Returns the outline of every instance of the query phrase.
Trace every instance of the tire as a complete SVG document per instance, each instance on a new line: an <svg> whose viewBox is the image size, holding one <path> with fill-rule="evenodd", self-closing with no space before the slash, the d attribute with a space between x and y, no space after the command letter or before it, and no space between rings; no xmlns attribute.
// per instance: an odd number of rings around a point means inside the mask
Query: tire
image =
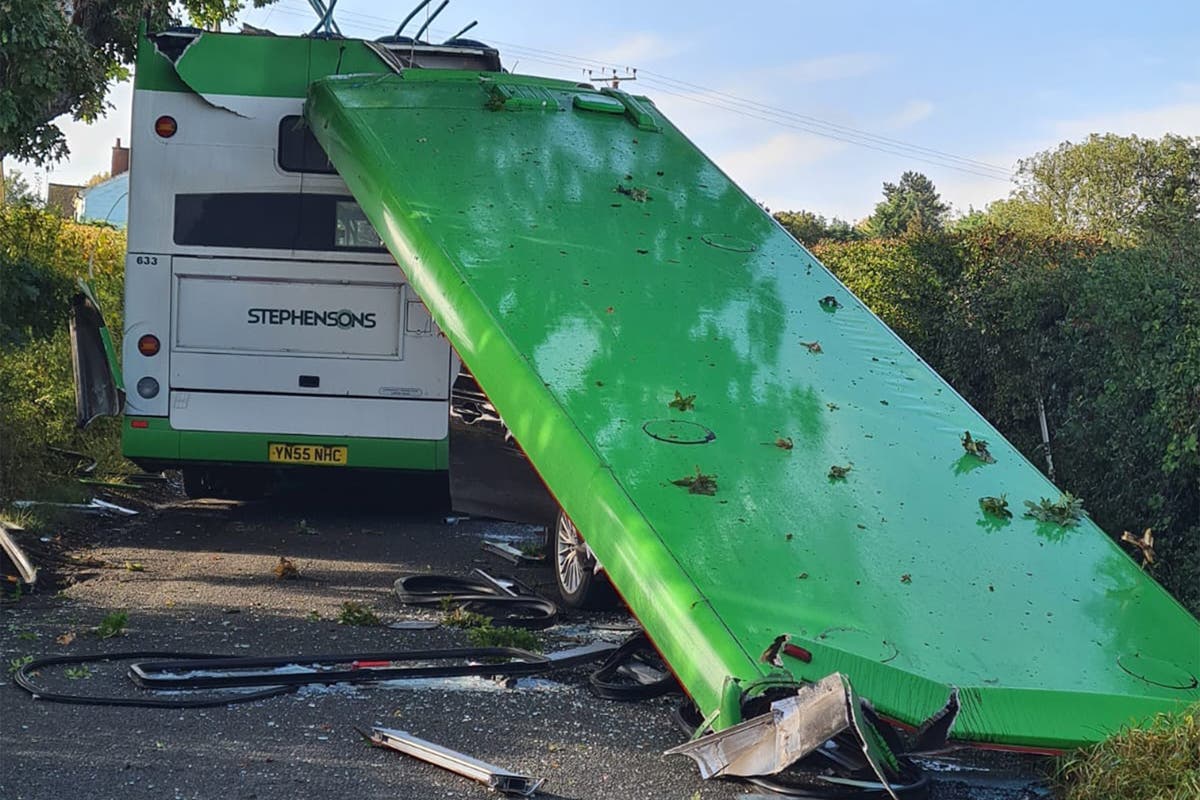
<svg viewBox="0 0 1200 800"><path fill-rule="evenodd" d="M616 605L617 595L605 574L596 572L596 560L584 543L574 524L563 511L559 510L552 532L550 547L553 559L556 581L563 604L571 609L611 609Z"/></svg>

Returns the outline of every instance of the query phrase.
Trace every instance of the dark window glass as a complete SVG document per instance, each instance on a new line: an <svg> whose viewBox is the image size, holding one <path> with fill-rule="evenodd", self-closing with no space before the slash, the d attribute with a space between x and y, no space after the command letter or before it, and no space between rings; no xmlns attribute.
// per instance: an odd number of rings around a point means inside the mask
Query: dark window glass
<svg viewBox="0 0 1200 800"><path fill-rule="evenodd" d="M290 115L282 118L279 127L277 158L280 168L286 171L308 173L337 174L321 146L316 140L303 117L298 115Z"/></svg>
<svg viewBox="0 0 1200 800"><path fill-rule="evenodd" d="M175 196L174 242L181 245L296 250L386 252L384 247L352 198L338 195L259 193L216 193L212 194L180 194Z"/></svg>

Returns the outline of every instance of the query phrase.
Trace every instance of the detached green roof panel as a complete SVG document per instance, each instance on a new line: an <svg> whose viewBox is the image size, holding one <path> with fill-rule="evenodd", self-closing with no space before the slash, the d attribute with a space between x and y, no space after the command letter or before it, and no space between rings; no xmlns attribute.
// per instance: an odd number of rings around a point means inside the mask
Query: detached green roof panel
<svg viewBox="0 0 1200 800"><path fill-rule="evenodd" d="M963 706L953 734L963 740L1056 747L1097 740L1124 723L1200 699L1200 626L1088 519L1066 529L1020 517L1022 501L1060 494L1012 446L658 112L649 100L528 77L413 71L398 75L337 77L314 82L306 105L311 127L440 325L504 417L551 490L604 564L621 593L705 714L717 709L727 676L750 682L770 671L759 657L780 633L813 654L810 663L785 655L784 666L797 678L814 680L840 670L886 714L913 724L939 709L956 686ZM983 514L979 497L1006 494L1017 515L1004 521ZM965 454L959 440L964 430L989 441L995 464ZM672 482L699 473L716 476L711 497ZM669 407L676 392L696 397L689 411ZM850 468L842 480L829 477L834 465Z"/></svg>

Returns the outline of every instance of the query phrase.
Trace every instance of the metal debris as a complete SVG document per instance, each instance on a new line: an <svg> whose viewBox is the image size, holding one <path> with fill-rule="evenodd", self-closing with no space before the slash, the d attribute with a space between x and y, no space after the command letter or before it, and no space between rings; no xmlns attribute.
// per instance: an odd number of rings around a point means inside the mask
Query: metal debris
<svg viewBox="0 0 1200 800"><path fill-rule="evenodd" d="M795 695L772 703L770 712L714 733L708 734L666 751L663 755L684 755L696 761L703 778L734 776L752 777L777 774L839 734L850 730L856 734L867 762L890 797L895 798L886 777L888 759L881 742L864 729L866 724L860 719L859 702L846 678L839 673L834 673L816 683L800 687Z"/></svg>
<svg viewBox="0 0 1200 800"><path fill-rule="evenodd" d="M7 561L11 561L16 573L14 577L19 578L20 582L28 586L36 585L38 570L29 559L10 534L10 527L0 522L0 546ZM4 577L9 578L7 567L4 571Z"/></svg>
<svg viewBox="0 0 1200 800"><path fill-rule="evenodd" d="M544 780L520 775L422 739L402 730L373 727L370 732L360 731L364 737L374 745L389 748L484 784L491 790L510 795L529 797L543 784Z"/></svg>
<svg viewBox="0 0 1200 800"><path fill-rule="evenodd" d="M16 508L51 507L91 514L133 516L140 512L96 498L94 498L87 503L65 503L30 500L14 500L11 505Z"/></svg>
<svg viewBox="0 0 1200 800"><path fill-rule="evenodd" d="M481 545L483 550L499 556L513 564L524 563L544 563L546 559L545 555L537 556L526 553L507 543L491 540L484 540Z"/></svg>

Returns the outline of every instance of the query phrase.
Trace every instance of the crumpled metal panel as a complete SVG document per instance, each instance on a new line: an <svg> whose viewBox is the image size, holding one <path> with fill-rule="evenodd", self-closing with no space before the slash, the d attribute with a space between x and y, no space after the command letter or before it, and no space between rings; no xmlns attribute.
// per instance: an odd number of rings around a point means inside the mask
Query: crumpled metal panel
<svg viewBox="0 0 1200 800"><path fill-rule="evenodd" d="M1059 492L994 429L642 97L625 115L576 106L577 85L503 74L505 86L524 82L560 96L561 113L499 113L487 75L410 70L401 75L332 77L312 84L306 109L310 125L399 263L703 713L718 710L726 676L749 682L771 671L758 657L784 632L812 658L781 657L788 672L807 681L840 671L883 713L915 725L942 707L953 686L962 704L951 735L960 739L1051 748L1096 741L1125 723L1199 699L1200 626L1088 519L1068 529L1020 517L1021 503ZM1135 656L1190 677L1187 688L1171 688L1120 667ZM979 497L1004 494L1018 511L1014 519L996 520L981 512ZM960 436L988 439L995 464L965 454ZM716 478L716 492L708 496L672 482L699 473ZM689 411L668 406L676 391L696 397ZM644 113L652 114L661 131L646 130ZM843 479L829 477L834 465L850 468ZM724 711L715 728L739 721Z"/></svg>

